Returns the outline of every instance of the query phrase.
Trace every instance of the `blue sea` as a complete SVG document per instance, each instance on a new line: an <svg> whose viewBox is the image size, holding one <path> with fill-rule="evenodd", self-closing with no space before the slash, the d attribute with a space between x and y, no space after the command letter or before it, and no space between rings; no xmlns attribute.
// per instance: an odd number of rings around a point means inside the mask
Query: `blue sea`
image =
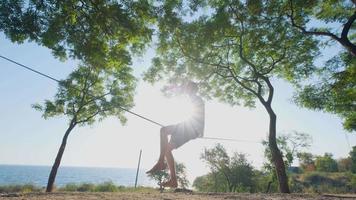
<svg viewBox="0 0 356 200"><path fill-rule="evenodd" d="M69 183L102 183L107 181L111 181L117 185L128 186L134 186L135 182L136 173L136 169L124 168L106 168L84 167L68 167L64 166L59 168L55 182L56 186L62 186ZM25 184L29 183L38 186L44 187L46 186L51 167L49 166L36 166L14 165L0 165L0 185L6 185ZM155 186L155 183L147 177L145 173L141 170L138 177L138 186Z"/></svg>

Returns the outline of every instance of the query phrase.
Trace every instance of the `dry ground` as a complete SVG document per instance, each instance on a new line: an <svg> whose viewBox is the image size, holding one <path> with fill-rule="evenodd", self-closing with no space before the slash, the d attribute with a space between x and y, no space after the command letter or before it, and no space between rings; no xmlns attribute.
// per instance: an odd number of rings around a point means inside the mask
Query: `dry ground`
<svg viewBox="0 0 356 200"><path fill-rule="evenodd" d="M108 193L94 192L96 193L86 192L82 193L78 192L57 192L50 194L42 193L12 194L0 194L0 200L68 200L94 200L98 199L109 200L134 200L138 199L155 200L215 200L220 199L235 200L282 200L286 199L301 200L307 200L311 199L322 200L331 200L342 199L347 200L352 199L356 199L356 195L335 195L292 194L288 195L282 194L221 194L195 193L173 193L163 192L165 193L153 192L142 193L138 192L124 192Z"/></svg>

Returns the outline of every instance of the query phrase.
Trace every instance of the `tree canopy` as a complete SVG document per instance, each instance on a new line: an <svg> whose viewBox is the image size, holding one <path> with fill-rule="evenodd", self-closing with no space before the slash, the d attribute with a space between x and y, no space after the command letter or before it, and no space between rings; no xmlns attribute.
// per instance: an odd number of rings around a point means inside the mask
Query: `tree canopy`
<svg viewBox="0 0 356 200"><path fill-rule="evenodd" d="M292 26L300 30L303 34L313 36L329 39L342 45L349 54L356 56L356 40L355 26L353 23L356 19L356 2L353 0L317 0L305 2L304 1L288 0L288 12L287 16L289 17ZM341 28L333 28L332 24L341 24ZM309 23L314 20L316 23Z"/></svg>
<svg viewBox="0 0 356 200"><path fill-rule="evenodd" d="M110 115L117 116L123 124L126 120L123 114L124 112L120 107L128 109L133 106L133 89L135 86L135 79L131 74L131 68L127 67L122 67L121 69L97 70L93 67L81 66L71 73L68 78L60 82L59 85L58 91L53 100L46 100L44 105L38 104L34 104L34 108L43 112L43 117L46 118L52 117L60 115L64 115L68 117L70 121L77 125L85 125L94 123L96 120L100 120Z"/></svg>
<svg viewBox="0 0 356 200"><path fill-rule="evenodd" d="M42 1L30 0L29 1L21 0L14 1L10 0L5 0L0 2L0 30L13 42L23 43L26 40L33 41L52 50L54 56L63 59L69 57L80 60L86 63L99 68L116 67L125 64L130 64L131 60L130 52L140 52L151 39L152 30L149 26L153 21L153 17L152 8L149 2L145 0L133 1L91 0L83 1L79 0L69 1L62 1L46 0Z"/></svg>
<svg viewBox="0 0 356 200"><path fill-rule="evenodd" d="M260 1L205 1L191 1L163 2L162 7L162 13L158 16L159 30L158 56L153 59L153 65L146 74L146 80L153 82L165 78L174 81L182 77L199 81L200 92L209 98L213 97L221 101L234 105L242 104L246 106L254 107L256 100L264 106L270 117L269 143L273 157L274 164L277 165L282 191L288 192L287 183L283 160L276 143L276 115L272 108L274 89L272 82L274 78L282 78L296 84L300 79L308 76L316 70L313 64L315 56L318 55L317 43L312 37L306 37L298 30L291 26L289 20L285 17L286 11L280 1L271 1L265 4ZM196 13L190 17L189 13Z"/></svg>
<svg viewBox="0 0 356 200"><path fill-rule="evenodd" d="M207 190L211 189L215 187L216 190L220 189L224 189L224 192L229 191L227 192L247 191L251 192L253 187L253 168L251 164L247 161L245 154L235 152L231 158L227 153L225 148L221 144L217 144L216 146L210 149L205 149L201 155L201 159L205 161L211 170L211 173L198 179L194 183L195 187L204 190L201 187L206 184L209 188L204 189ZM219 186L216 186L218 180L219 182ZM215 181L215 184L210 183Z"/></svg>
<svg viewBox="0 0 356 200"><path fill-rule="evenodd" d="M322 48L337 44L342 46L343 50L320 67L320 69L316 77L309 83L300 88L295 98L297 103L304 107L316 110L320 110L336 114L344 120L343 124L345 129L349 131L356 131L356 108L355 104L356 96L356 85L355 78L356 72L355 68L356 64L356 34L355 30L356 10L356 2L351 0L343 0L335 1L331 0L325 1L320 0L307 2L288 0L289 4L287 9L289 10L287 15L290 20L292 26L294 27L307 37L313 37L324 43L320 48Z"/></svg>
<svg viewBox="0 0 356 200"><path fill-rule="evenodd" d="M131 68L124 65L120 68L113 68L102 70L89 66L80 66L68 76L68 78L59 82L59 86L58 91L53 100L46 100L44 105L36 104L33 107L38 110L43 112L43 117L46 118L62 115L69 117L69 124L63 138L55 160L50 173L46 190L48 192L52 192L54 187L55 178L70 134L77 125L82 126L92 124L97 120L101 120L108 116L112 115L118 117L123 124L126 120L123 114L125 111L120 108L130 109L133 105L133 89L135 86L135 79L131 74Z"/></svg>

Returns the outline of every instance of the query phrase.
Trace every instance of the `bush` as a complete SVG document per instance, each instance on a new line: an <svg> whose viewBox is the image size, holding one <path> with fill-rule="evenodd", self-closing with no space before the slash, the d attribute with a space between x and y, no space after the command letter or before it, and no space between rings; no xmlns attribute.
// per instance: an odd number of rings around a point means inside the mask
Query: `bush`
<svg viewBox="0 0 356 200"><path fill-rule="evenodd" d="M74 183L70 183L68 184L67 184L63 187L62 187L58 190L63 191L73 192L78 191L78 187L80 187L76 184Z"/></svg>
<svg viewBox="0 0 356 200"><path fill-rule="evenodd" d="M0 193L23 193L36 192L40 192L42 189L39 187L32 184L27 184L23 185L10 185L0 186Z"/></svg>
<svg viewBox="0 0 356 200"><path fill-rule="evenodd" d="M77 191L82 192L94 192L96 189L95 190L96 186L94 184L90 183L82 183L84 184L79 185L77 189Z"/></svg>
<svg viewBox="0 0 356 200"><path fill-rule="evenodd" d="M342 193L346 193L353 192L354 188L352 184L352 180L353 180L355 176L354 176L350 173L337 173L317 172L313 172L311 173L304 174L297 180L300 181L303 185L303 192L313 192Z"/></svg>
<svg viewBox="0 0 356 200"><path fill-rule="evenodd" d="M118 187L116 186L115 185L113 182L105 182L101 184L100 184L95 187L95 191L98 192L116 192L118 191Z"/></svg>
<svg viewBox="0 0 356 200"><path fill-rule="evenodd" d="M109 181L110 182L99 183L101 184L84 183L80 184L70 183L58 189L60 190L58 191L75 192L151 192L156 191L152 188L148 187L136 187L138 188L121 186L116 186L113 182Z"/></svg>

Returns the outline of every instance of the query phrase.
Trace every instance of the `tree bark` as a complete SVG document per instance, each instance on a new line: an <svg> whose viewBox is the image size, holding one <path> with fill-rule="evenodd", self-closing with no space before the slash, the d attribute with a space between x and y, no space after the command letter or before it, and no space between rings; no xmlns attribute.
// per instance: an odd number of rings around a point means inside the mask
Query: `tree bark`
<svg viewBox="0 0 356 200"><path fill-rule="evenodd" d="M269 139L268 137L269 143L269 147L271 151L272 159L272 161L275 167L276 172L279 185L279 191L282 193L290 193L288 182L288 178L286 174L286 172L285 165L283 160L282 155L277 145L276 138L276 120L277 118L270 104L266 104L264 105L268 112L270 118L269 131Z"/></svg>
<svg viewBox="0 0 356 200"><path fill-rule="evenodd" d="M76 124L73 122L71 122L63 137L62 142L58 151L55 161L53 165L50 173L46 190L46 192L52 192L54 184L58 169L60 165L61 160L65 149L68 137L70 133L75 126Z"/></svg>
<svg viewBox="0 0 356 200"><path fill-rule="evenodd" d="M269 181L266 189L265 193L269 193L272 182L273 181Z"/></svg>

